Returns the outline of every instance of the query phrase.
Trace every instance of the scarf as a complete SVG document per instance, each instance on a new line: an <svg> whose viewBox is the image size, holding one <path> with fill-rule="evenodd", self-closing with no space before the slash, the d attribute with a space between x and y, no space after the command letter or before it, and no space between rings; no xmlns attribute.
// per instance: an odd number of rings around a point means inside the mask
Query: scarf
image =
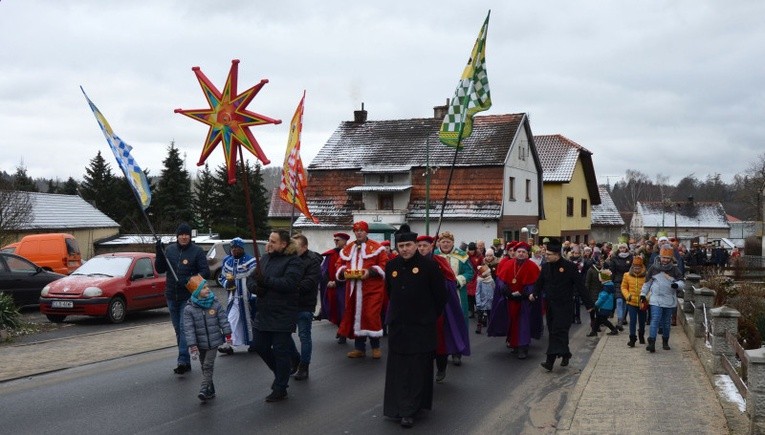
<svg viewBox="0 0 765 435"><path fill-rule="evenodd" d="M202 286L201 286L195 290L191 297L192 302L204 308L210 308L214 301L214 295L211 290L207 298L198 298L201 292Z"/></svg>

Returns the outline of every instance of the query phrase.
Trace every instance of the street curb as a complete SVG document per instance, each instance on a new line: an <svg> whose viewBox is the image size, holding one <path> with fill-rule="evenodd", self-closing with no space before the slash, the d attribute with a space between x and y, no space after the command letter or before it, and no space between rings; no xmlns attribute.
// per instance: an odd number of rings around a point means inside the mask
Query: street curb
<svg viewBox="0 0 765 435"><path fill-rule="evenodd" d="M581 373L576 384L564 406L556 427L556 432L561 431L566 431L570 430L579 402L591 378L609 337L604 335L599 340L597 345L589 359L588 363Z"/></svg>
<svg viewBox="0 0 765 435"><path fill-rule="evenodd" d="M111 330L79 334L75 336L71 336L47 339L43 340L26 342L22 343L13 344L9 344L1 347L5 347L12 348L17 347L31 346L33 345L44 344L52 342L58 342L63 340L72 339L78 337L85 337L96 336L106 334L111 334L127 330L143 328L148 325L140 325L138 326L131 326L113 329Z"/></svg>

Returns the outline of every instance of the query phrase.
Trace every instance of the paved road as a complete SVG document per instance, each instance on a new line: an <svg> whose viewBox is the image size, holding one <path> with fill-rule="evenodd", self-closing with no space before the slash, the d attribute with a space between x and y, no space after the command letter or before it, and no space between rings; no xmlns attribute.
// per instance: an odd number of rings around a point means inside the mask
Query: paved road
<svg viewBox="0 0 765 435"><path fill-rule="evenodd" d="M0 407L3 411L3 433L157 433L251 431L286 434L357 433L398 433L401 429L396 423L381 416L385 360L350 360L344 356L351 346L334 343L334 328L326 322L315 322L314 327L315 345L310 379L306 382L291 381L288 401L275 404L264 403L263 399L268 393L272 375L257 356L243 352L217 359L215 379L219 397L204 406L196 398L200 374L198 366L188 375L179 378L171 373L175 358L173 349L167 348L85 365L61 371L0 383ZM578 347L570 367L547 373L539 367L544 343L534 343L531 359L520 361L511 356L500 339L472 334L474 356L464 358L463 367L449 366L446 383L435 387L434 410L419 417L414 433L552 433L564 404L596 343L584 339L585 328L574 326L572 344ZM121 337L119 345L128 349L130 340L152 341L152 330L167 335L167 323L162 326L141 325L110 334L100 333L16 347L39 348L66 341L69 345L40 359L53 361L65 353L85 354L90 343L109 341L109 337ZM11 347L1 351L8 356L15 353Z"/></svg>

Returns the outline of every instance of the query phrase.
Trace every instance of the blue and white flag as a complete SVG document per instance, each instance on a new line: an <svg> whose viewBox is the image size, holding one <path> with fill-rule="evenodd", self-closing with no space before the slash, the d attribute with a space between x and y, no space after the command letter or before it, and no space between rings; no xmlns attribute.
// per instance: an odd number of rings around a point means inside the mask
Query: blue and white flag
<svg viewBox="0 0 765 435"><path fill-rule="evenodd" d="M135 160L130 154L132 147L120 139L113 131L109 124L81 87L83 93L96 118L99 125L116 159L126 178L134 191L139 202L145 211L149 206L151 201L151 193L149 184L145 174L138 165Z"/></svg>

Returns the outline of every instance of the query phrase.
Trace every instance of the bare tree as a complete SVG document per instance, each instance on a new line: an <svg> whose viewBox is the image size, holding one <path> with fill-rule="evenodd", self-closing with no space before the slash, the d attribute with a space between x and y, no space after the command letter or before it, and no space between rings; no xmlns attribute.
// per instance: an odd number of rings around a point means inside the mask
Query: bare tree
<svg viewBox="0 0 765 435"><path fill-rule="evenodd" d="M6 245L15 239L15 234L24 228L25 224L31 222L33 215L33 200L28 192L23 191L11 190L5 182L0 181L0 247Z"/></svg>

